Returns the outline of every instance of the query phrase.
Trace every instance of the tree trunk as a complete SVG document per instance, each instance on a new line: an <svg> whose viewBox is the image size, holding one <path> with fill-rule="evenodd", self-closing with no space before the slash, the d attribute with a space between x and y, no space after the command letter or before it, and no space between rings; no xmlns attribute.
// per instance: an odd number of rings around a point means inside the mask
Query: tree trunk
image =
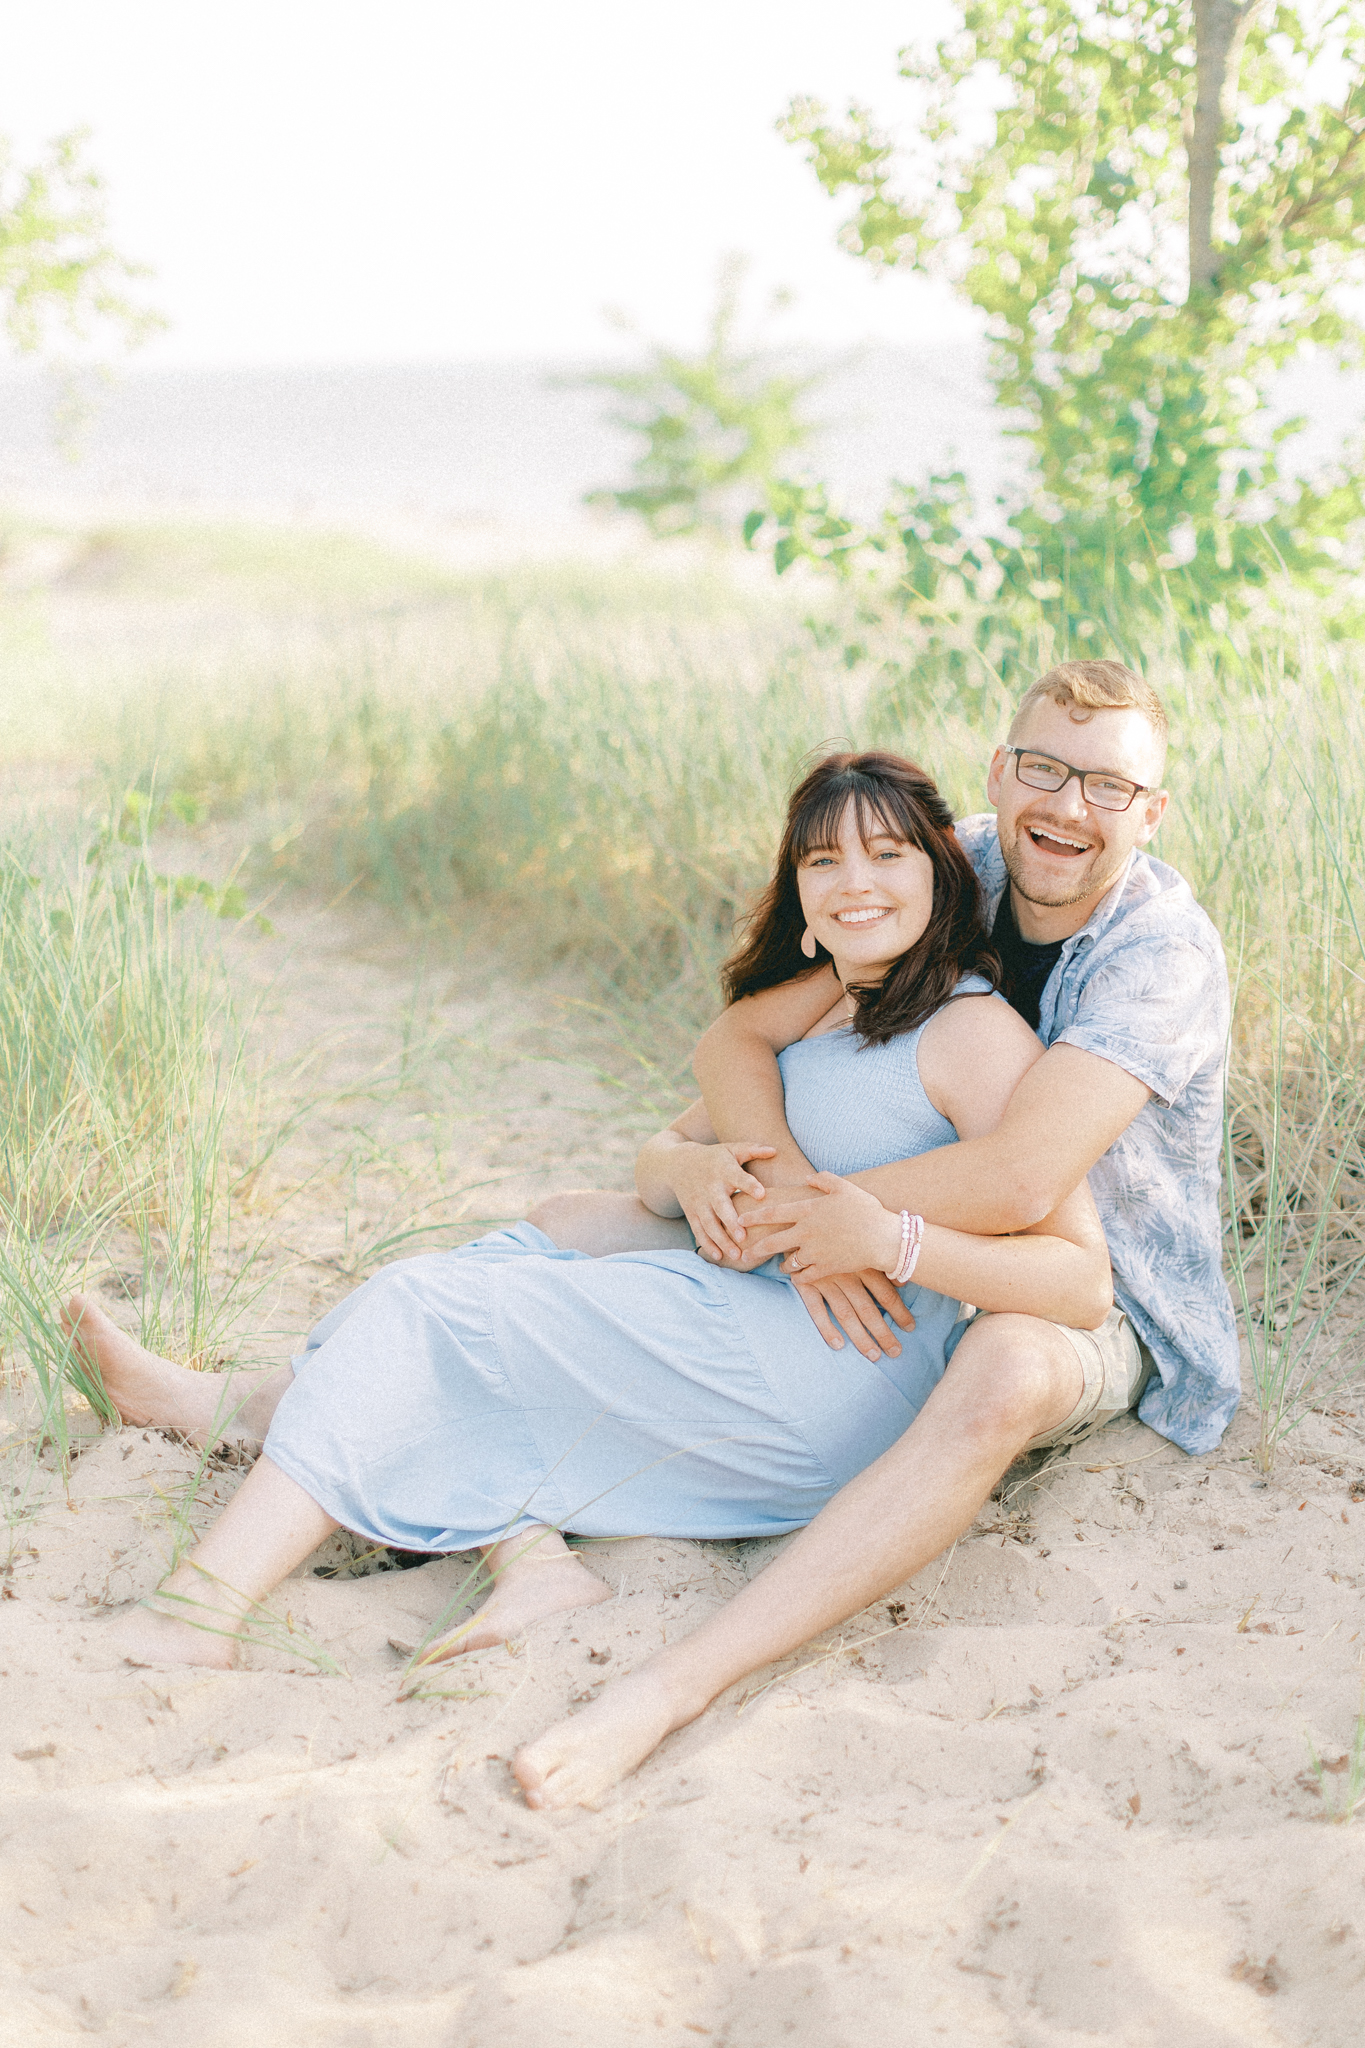
<svg viewBox="0 0 1365 2048"><path fill-rule="evenodd" d="M1221 150L1237 80L1243 41L1259 0L1194 0L1196 55L1196 101L1187 149L1189 180L1189 241L1190 297L1212 286L1216 277L1215 231Z"/></svg>

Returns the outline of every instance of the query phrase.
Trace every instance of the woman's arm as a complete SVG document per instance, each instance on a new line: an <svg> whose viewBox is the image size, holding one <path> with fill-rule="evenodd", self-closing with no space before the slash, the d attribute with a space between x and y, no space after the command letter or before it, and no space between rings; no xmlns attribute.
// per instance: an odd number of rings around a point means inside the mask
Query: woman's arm
<svg viewBox="0 0 1365 2048"><path fill-rule="evenodd" d="M683 1112L666 1130L646 1142L637 1156L635 1175L639 1200L657 1216L685 1217L702 1252L718 1261L734 1246L724 1241L723 1218L735 1216L730 1198L741 1191L763 1197L763 1185L744 1169L746 1161L770 1159L772 1147L742 1143L718 1144L702 1102L696 1102Z"/></svg>
<svg viewBox="0 0 1365 2048"><path fill-rule="evenodd" d="M675 1217L684 1214L674 1192L673 1171L684 1148L692 1146L714 1145L716 1141L703 1103L698 1102L691 1105L664 1130L645 1142L637 1156L635 1170L636 1191L642 1203L657 1215Z"/></svg>
<svg viewBox="0 0 1365 2048"><path fill-rule="evenodd" d="M1019 1236L985 1238L927 1225L915 1279L932 1290L974 1303L979 1309L1030 1315L1076 1328L1097 1329L1113 1306L1112 1275L1107 1247L1089 1189L1082 1185L1048 1218Z"/></svg>
<svg viewBox="0 0 1365 2048"><path fill-rule="evenodd" d="M783 1087L775 1056L812 1029L840 997L840 985L829 966L730 1005L705 1032L694 1053L693 1072L702 1091L710 1123L724 1141L741 1130L758 1130L775 1153L758 1177L768 1186L804 1181L812 1169L792 1137L786 1122Z"/></svg>

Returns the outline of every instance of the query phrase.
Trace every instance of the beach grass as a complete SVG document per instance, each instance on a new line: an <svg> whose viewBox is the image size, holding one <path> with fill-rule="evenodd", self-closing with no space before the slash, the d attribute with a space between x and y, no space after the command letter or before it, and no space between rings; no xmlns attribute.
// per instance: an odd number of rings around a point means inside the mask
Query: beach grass
<svg viewBox="0 0 1365 2048"><path fill-rule="evenodd" d="M30 1441L67 1457L71 1398L112 1420L107 1398L60 1316L71 1290L108 1281L137 1303L142 1341L199 1363L214 1362L223 1332L251 1301L254 1262L248 1247L234 1242L234 1177L251 1094L243 1072L244 1025L229 985L205 897L152 868L144 840L125 845L106 823L91 818L73 832L13 825L0 848L0 1301L6 1364L37 1399L25 1415Z"/></svg>
<svg viewBox="0 0 1365 2048"><path fill-rule="evenodd" d="M155 538L100 537L101 580L25 599L25 630L50 686L28 739L11 719L12 748L82 755L112 816L147 818L172 799L182 821L235 819L253 902L284 886L374 898L430 945L445 928L482 921L525 970L571 957L586 974L607 1065L667 1114L685 1095L687 1048L718 1003L716 969L766 872L787 790L812 752L831 741L895 746L926 763L960 813L984 808L984 763L1008 716L1008 698L989 660L920 633L884 605L852 621L821 585L770 586L718 556L655 553L612 565L534 564L474 576L352 544L197 531L185 546L170 528ZM1264 1424L1257 1460L1267 1471L1298 1417L1358 1369L1365 1228L1365 945L1365 655L1311 610L1288 603L1193 647L1175 632L1112 650L1147 670L1172 713L1171 811L1154 850L1181 870L1224 933L1237 994L1227 1096L1228 1260ZM3 1010L4 1055L35 1066L11 1201L24 1242L59 1238L74 1201L154 1222L165 1296L185 1302L182 1343L201 1351L214 1316L199 1251L218 1190L231 1062L207 967L170 989L184 952L164 900L132 900L95 872L58 904L49 888L10 883L18 945L45 1037L41 1053L19 996ZM63 904L73 930L39 975L37 934ZM130 627L101 653L96 623L112 611ZM1023 667L1058 649L1014 649Z"/></svg>
<svg viewBox="0 0 1365 2048"><path fill-rule="evenodd" d="M1331 1764L1320 1757L1310 1735L1307 1740L1312 1778L1323 1804L1322 1817L1335 1825L1349 1825L1365 1803L1365 1711L1356 1716L1349 1749ZM1329 1779L1339 1775L1342 1781L1337 1787Z"/></svg>

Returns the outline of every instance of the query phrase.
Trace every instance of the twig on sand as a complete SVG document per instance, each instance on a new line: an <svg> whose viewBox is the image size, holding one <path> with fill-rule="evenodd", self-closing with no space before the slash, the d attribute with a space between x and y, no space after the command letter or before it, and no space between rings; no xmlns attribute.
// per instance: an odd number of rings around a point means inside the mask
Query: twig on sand
<svg viewBox="0 0 1365 2048"><path fill-rule="evenodd" d="M1119 1459L1101 1465L1088 1465L1083 1468L1087 1473L1102 1473L1109 1470L1120 1469L1143 1462L1162 1454L1173 1446L1164 1443L1153 1450L1136 1457Z"/></svg>
<svg viewBox="0 0 1365 2048"><path fill-rule="evenodd" d="M1262 1596L1258 1593L1240 1618L1235 1633L1247 1633L1250 1618L1260 1601Z"/></svg>
<svg viewBox="0 0 1365 2048"><path fill-rule="evenodd" d="M1040 1786L1024 1798L1002 1825L998 1834L988 1842L964 1878L951 1896L949 1903L954 1904L961 1899L970 1886L999 1848L1007 1833L1023 1812L1040 1794L1043 1788Z"/></svg>

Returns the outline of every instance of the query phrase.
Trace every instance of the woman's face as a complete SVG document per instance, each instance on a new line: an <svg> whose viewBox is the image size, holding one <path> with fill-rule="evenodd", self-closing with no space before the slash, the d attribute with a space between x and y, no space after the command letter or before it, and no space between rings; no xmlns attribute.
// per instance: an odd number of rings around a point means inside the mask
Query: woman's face
<svg viewBox="0 0 1365 2048"><path fill-rule="evenodd" d="M831 955L842 983L872 984L881 980L893 964L919 940L928 925L933 906L933 867L927 853L888 833L877 821L866 844L858 832L856 808L850 801L841 820L837 844L811 850L800 863L797 876L801 903L810 930Z"/></svg>

